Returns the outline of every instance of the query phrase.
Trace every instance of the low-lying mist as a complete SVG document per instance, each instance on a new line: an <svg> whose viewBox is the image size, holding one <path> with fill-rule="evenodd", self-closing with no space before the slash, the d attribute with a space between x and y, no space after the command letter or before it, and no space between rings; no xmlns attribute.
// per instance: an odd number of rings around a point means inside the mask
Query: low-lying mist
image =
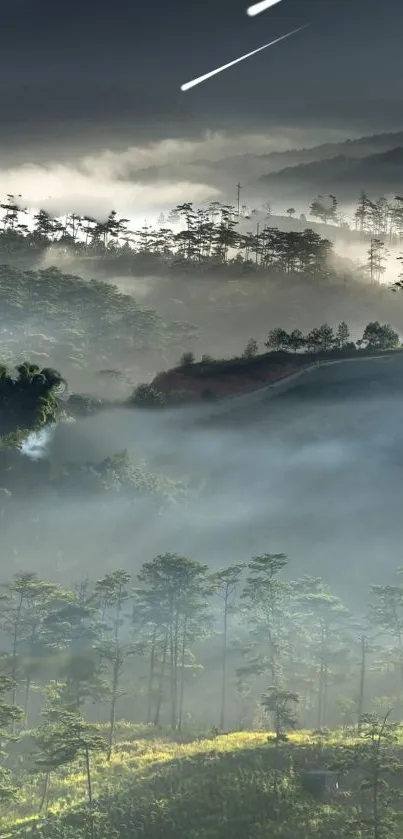
<svg viewBox="0 0 403 839"><path fill-rule="evenodd" d="M127 449L134 462L146 461L149 468L187 481L191 489L188 500L159 515L116 494L89 501L85 498L30 499L18 507L18 518L31 522L24 537L19 533L18 565L69 578L73 575L96 577L115 564L134 572L157 553L168 551L184 554L217 568L266 552L284 552L289 556L292 575L322 575L344 599L354 601L362 589L362 575L374 581L394 574L400 550L403 495L403 399L399 387L401 361L356 362L327 367L308 377L297 387L271 401L209 420L191 409L150 412L139 410L109 410L94 417L59 425L47 441L46 455L54 466L67 462L96 463L115 452ZM3 556L11 555L18 524L12 514L3 525Z"/></svg>

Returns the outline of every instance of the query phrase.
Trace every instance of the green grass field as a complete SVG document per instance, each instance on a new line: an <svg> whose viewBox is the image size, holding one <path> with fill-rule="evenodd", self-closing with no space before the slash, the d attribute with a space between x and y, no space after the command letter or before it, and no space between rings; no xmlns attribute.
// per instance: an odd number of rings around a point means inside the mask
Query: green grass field
<svg viewBox="0 0 403 839"><path fill-rule="evenodd" d="M89 815L85 766L77 764L71 770L51 775L47 816L37 817L44 786L44 775L27 777L22 782L15 802L2 807L0 819L0 836L51 839L205 839L327 839L351 836L359 838L372 834L351 831L351 821L355 817L356 805L347 780L338 793L326 800L306 792L301 783L301 770L327 767L342 744L342 737L335 735L321 743L304 731L291 736L289 742L281 747L277 786L275 790L275 749L264 732L243 732L208 738L198 738L186 743L173 742L168 734L155 737L155 730L120 724L119 739L109 764L105 758L93 758L92 767L93 817ZM389 832L389 839L394 839L401 833Z"/></svg>

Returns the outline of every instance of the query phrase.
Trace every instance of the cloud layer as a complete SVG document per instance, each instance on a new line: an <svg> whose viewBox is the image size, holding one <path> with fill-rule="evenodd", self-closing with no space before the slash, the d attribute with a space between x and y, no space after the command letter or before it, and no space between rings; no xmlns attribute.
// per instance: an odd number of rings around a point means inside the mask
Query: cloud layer
<svg viewBox="0 0 403 839"><path fill-rule="evenodd" d="M290 149L298 145L314 145L318 138L316 132L282 128L268 135L264 133L241 133L229 135L224 132L208 132L194 139L170 138L142 145L134 145L119 151L108 149L74 158L57 159L41 162L35 161L3 166L0 170L0 194L21 194L27 206L45 208L57 215L72 211L102 217L114 208L131 218L160 211L184 201L200 203L220 197L223 192L234 191L239 174L238 156L268 154L273 151ZM325 132L320 138L324 140L340 140L340 132Z"/></svg>

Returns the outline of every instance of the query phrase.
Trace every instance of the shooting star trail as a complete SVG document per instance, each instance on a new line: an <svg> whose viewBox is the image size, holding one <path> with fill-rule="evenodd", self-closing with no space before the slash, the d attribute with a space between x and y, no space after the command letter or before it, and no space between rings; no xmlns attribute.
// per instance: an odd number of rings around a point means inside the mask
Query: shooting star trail
<svg viewBox="0 0 403 839"><path fill-rule="evenodd" d="M240 62L245 60L255 55L261 51L284 40L292 35L297 33L311 25L312 24L308 23L256 49L228 63L197 78L182 85L181 86L181 91L186 91L235 65Z"/></svg>
<svg viewBox="0 0 403 839"><path fill-rule="evenodd" d="M246 11L247 15L252 17L257 15L265 11L282 0L261 0L261 2L254 3L254 4L248 7Z"/></svg>

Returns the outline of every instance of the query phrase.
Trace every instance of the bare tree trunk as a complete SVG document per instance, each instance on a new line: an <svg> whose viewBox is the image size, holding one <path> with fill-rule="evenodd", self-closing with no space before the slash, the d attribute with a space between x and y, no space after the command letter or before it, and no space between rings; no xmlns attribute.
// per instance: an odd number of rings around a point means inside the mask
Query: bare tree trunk
<svg viewBox="0 0 403 839"><path fill-rule="evenodd" d="M360 682L358 702L358 730L360 733L361 727L361 723L363 715L364 709L365 676L366 674L366 641L365 636L362 636L361 641L361 653L360 676Z"/></svg>
<svg viewBox="0 0 403 839"><path fill-rule="evenodd" d="M28 720L29 706L30 694L31 680L27 677L25 690L24 711L24 729L27 730L28 728Z"/></svg>
<svg viewBox="0 0 403 839"><path fill-rule="evenodd" d="M164 641L163 653L160 672L158 682L158 688L156 708L154 719L154 725L158 727L160 720L161 707L163 698L163 685L165 673L166 662L168 647L168 631L167 629Z"/></svg>
<svg viewBox="0 0 403 839"><path fill-rule="evenodd" d="M152 705L152 699L154 679L155 661L155 656L156 634L157 631L155 627L153 633L150 660L150 664L148 686L148 693L147 716L147 721L148 725L151 721Z"/></svg>
<svg viewBox="0 0 403 839"><path fill-rule="evenodd" d="M112 692L110 713L107 758L109 762L112 753L116 716L116 707L119 678L120 666L120 655L118 651L113 665L113 673Z"/></svg>
<svg viewBox="0 0 403 839"><path fill-rule="evenodd" d="M176 617L173 632L171 628L171 726L173 729L177 729L178 717L178 646L179 624L179 617L177 614Z"/></svg>
<svg viewBox="0 0 403 839"><path fill-rule="evenodd" d="M50 777L50 771L47 771L45 776L45 780L43 793L39 808L39 814L41 814L43 810L44 807L47 808L48 798L49 785Z"/></svg>
<svg viewBox="0 0 403 839"><path fill-rule="evenodd" d="M324 678L323 701L323 726L326 727L327 722L328 700L328 681L329 683L328 675L329 677L328 670L328 666L325 662L324 669Z"/></svg>
<svg viewBox="0 0 403 839"><path fill-rule="evenodd" d="M88 747L85 750L85 759L87 779L88 800L89 810L90 823L91 839L94 839L94 830L93 809L92 786L91 780L90 761L90 757Z"/></svg>
<svg viewBox="0 0 403 839"><path fill-rule="evenodd" d="M183 630L182 643L181 654L180 677L180 692L179 703L178 726L178 730L181 730L183 719L183 706L184 698L185 676L185 667L186 645L187 619L185 618Z"/></svg>
<svg viewBox="0 0 403 839"><path fill-rule="evenodd" d="M220 730L224 732L225 720L226 694L227 662L227 647L228 625L228 597L226 594L224 604L224 619L223 638L222 661L222 677L221 696L220 719Z"/></svg>

